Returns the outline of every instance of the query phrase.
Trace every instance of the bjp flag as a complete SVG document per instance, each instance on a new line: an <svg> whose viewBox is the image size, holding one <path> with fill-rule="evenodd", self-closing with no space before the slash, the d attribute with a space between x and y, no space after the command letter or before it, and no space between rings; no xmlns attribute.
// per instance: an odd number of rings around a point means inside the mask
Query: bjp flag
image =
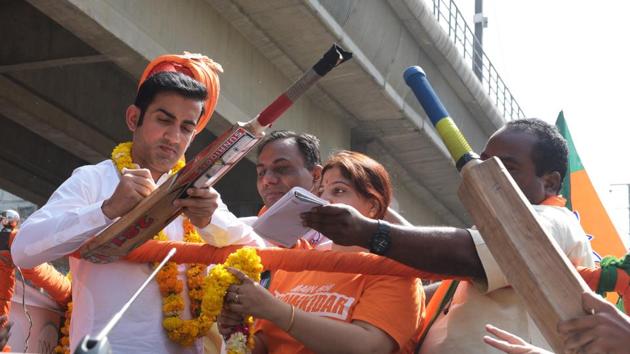
<svg viewBox="0 0 630 354"><path fill-rule="evenodd" d="M557 117L556 125L562 135L567 141L569 153L569 164L567 173L564 179L561 193L567 200L567 207L577 215L584 230L588 235L595 254L595 260L599 261L604 256L611 255L617 257L622 257L627 253L627 249L598 196L576 150L562 111Z"/></svg>

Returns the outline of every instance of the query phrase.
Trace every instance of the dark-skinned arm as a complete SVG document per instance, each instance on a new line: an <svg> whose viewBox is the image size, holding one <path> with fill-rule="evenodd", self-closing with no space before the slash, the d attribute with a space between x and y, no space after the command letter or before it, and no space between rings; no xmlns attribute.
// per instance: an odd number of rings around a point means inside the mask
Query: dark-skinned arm
<svg viewBox="0 0 630 354"><path fill-rule="evenodd" d="M390 230L391 246L384 256L424 271L447 276L468 277L481 279L485 278L484 269L477 253L473 239L467 230L451 227L424 227L396 225L388 223ZM337 244L342 245L356 245L369 249L371 236L376 232L378 224L376 220L365 217L352 207L341 204L334 204L314 208L309 212L302 214L303 224L320 232Z"/></svg>

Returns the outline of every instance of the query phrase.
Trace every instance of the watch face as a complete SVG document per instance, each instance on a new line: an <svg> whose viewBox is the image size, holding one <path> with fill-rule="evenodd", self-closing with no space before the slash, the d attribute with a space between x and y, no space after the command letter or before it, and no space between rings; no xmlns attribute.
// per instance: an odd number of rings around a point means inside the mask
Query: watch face
<svg viewBox="0 0 630 354"><path fill-rule="evenodd" d="M389 228L387 224L381 223L379 220L379 224L376 233L372 237L370 245L370 252L382 255L387 251L390 246L391 241L389 235Z"/></svg>
<svg viewBox="0 0 630 354"><path fill-rule="evenodd" d="M388 240L384 237L379 235L380 236L376 237L373 243L373 247L379 249L385 249L389 244Z"/></svg>
<svg viewBox="0 0 630 354"><path fill-rule="evenodd" d="M390 243L390 242L389 238L385 235L381 234L378 234L373 237L371 245L371 252L382 255L384 253L388 250Z"/></svg>

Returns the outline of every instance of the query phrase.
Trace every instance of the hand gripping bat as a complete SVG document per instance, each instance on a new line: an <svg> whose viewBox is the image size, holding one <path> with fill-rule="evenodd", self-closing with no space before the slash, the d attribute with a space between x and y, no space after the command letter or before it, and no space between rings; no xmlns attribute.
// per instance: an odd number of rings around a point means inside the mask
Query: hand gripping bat
<svg viewBox="0 0 630 354"><path fill-rule="evenodd" d="M281 115L301 96L320 79L334 68L352 57L352 53L344 51L340 46L333 45L318 62L252 120L246 123L238 123L212 142L181 170L170 178L134 208L80 248L79 252L81 257L95 263L108 263L118 259L155 235L182 212L181 208L173 207L174 199L187 197L186 191L190 186L201 187L212 186L217 182L263 138L265 129L269 126Z"/></svg>

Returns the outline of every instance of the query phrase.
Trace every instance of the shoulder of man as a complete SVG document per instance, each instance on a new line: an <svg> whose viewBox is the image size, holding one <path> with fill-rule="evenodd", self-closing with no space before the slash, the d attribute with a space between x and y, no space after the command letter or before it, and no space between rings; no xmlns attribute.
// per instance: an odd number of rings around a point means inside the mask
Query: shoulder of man
<svg viewBox="0 0 630 354"><path fill-rule="evenodd" d="M116 175L117 171L113 161L108 159L100 162L96 164L86 165L81 166L74 169L71 176L89 176L94 177L108 175Z"/></svg>
<svg viewBox="0 0 630 354"><path fill-rule="evenodd" d="M538 219L547 232L555 239L564 252L568 255L575 250L577 245L581 245L579 248L584 250L584 252L589 253L590 249L588 238L579 221L578 217L571 211L564 207L548 206L538 205L533 207L537 213Z"/></svg>
<svg viewBox="0 0 630 354"><path fill-rule="evenodd" d="M578 232L576 233L584 234L577 217L574 213L565 207L541 205L533 205L533 207L539 220L562 228L573 233ZM575 231L574 228L578 228Z"/></svg>

